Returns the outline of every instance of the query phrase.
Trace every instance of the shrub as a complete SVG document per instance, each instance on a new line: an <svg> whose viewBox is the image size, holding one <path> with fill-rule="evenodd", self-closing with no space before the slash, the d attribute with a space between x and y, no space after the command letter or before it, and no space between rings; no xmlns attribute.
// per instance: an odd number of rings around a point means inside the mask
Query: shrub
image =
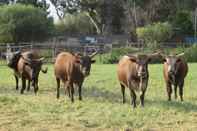
<svg viewBox="0 0 197 131"><path fill-rule="evenodd" d="M15 4L13 5L9 5L0 7L0 42L15 42L13 43L32 41L41 41L47 38L51 32L53 27L53 21L51 18L47 18L47 13L41 9L34 7L29 5L29 6L19 4Z"/></svg>
<svg viewBox="0 0 197 131"><path fill-rule="evenodd" d="M152 47L156 47L158 46L157 44L158 42L162 42L168 40L170 37L171 39L172 33L173 35L172 27L168 22L162 23L158 22L160 23L156 23L152 25L148 25L144 27L141 27L137 28L137 33L138 39L141 39L145 41L145 43L150 44L149 48L151 45Z"/></svg>
<svg viewBox="0 0 197 131"><path fill-rule="evenodd" d="M196 44L190 47L191 48L186 49L185 53L185 57L188 62L197 62L197 52L196 54L197 50L197 45Z"/></svg>
<svg viewBox="0 0 197 131"><path fill-rule="evenodd" d="M97 63L107 64L111 64L116 63L119 61L120 57L126 54L133 53L134 53L138 50L135 48L114 48L110 53L106 54L102 54L102 55L97 57L96 59Z"/></svg>

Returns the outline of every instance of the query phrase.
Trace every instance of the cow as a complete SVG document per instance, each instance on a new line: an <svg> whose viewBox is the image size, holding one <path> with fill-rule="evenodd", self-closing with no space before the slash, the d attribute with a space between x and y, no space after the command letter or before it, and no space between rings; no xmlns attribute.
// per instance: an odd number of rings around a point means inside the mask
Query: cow
<svg viewBox="0 0 197 131"><path fill-rule="evenodd" d="M9 67L14 70L14 74L16 82L16 90L18 90L18 86L19 76L22 80L22 87L20 93L23 94L26 87L26 80L28 80L28 87L27 89L29 92L30 88L30 82L32 82L32 85L34 88L35 95L37 93L38 89L38 80L40 69L43 73L47 73L47 67L46 69L42 69L42 66L44 58L40 58L37 52L35 51L27 51L22 53L21 51L16 51L18 52L15 52L11 55L10 56L8 60L8 67Z"/></svg>
<svg viewBox="0 0 197 131"><path fill-rule="evenodd" d="M177 85L179 88L179 95L182 102L183 100L183 94L184 80L188 72L188 67L187 62L181 57L185 54L183 53L176 55L171 55L165 56L167 55L162 55L163 61L164 61L163 70L163 75L165 80L167 93L168 95L168 101L171 101L172 87L173 84L174 86L174 91L175 99L177 99Z"/></svg>
<svg viewBox="0 0 197 131"><path fill-rule="evenodd" d="M152 59L157 57L158 55L158 53L153 53L155 54L143 55L145 54L130 55L126 55L122 57L119 61L117 69L117 72L118 78L121 88L123 103L125 103L125 87L128 87L130 91L130 95L132 100L131 102L131 106L132 104L134 109L136 106L136 96L137 98L135 91L140 91L140 98L142 108L144 105L144 97L147 87L149 78L148 65L148 64L151 60Z"/></svg>
<svg viewBox="0 0 197 131"><path fill-rule="evenodd" d="M95 52L91 55L90 56L88 55L81 56L80 54L75 54L67 52L61 52L57 57L54 66L55 75L57 83L57 99L59 98L60 92L59 94L60 84L60 80L64 83L65 91L65 93L68 92L68 96L71 98L71 102L74 102L74 83L77 87L78 85L79 100L82 100L81 89L84 79L90 74L91 64L95 62L96 61L91 59L98 53L96 52Z"/></svg>

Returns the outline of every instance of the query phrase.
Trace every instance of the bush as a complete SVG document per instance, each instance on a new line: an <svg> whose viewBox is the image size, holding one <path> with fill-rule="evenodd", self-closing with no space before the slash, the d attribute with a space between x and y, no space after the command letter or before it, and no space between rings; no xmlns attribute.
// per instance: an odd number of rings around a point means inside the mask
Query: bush
<svg viewBox="0 0 197 131"><path fill-rule="evenodd" d="M152 46L150 47L155 47L159 46L156 44L159 42L163 42L167 40L172 37L173 32L172 27L168 22L162 23L158 22L160 23L156 23L152 25L148 25L144 27L141 27L137 28L137 33L138 39L141 39L145 41L145 43L150 44L149 47Z"/></svg>
<svg viewBox="0 0 197 131"><path fill-rule="evenodd" d="M185 57L188 62L197 62L197 45L196 44L191 47L187 49L186 49L185 53ZM182 52L184 52L183 50Z"/></svg>
<svg viewBox="0 0 197 131"><path fill-rule="evenodd" d="M134 53L138 50L135 48L115 48L113 49L112 49L111 53L105 54L100 55L102 56L97 56L97 57L96 59L97 63L107 64L111 64L116 63L118 62L121 56L131 53Z"/></svg>
<svg viewBox="0 0 197 131"><path fill-rule="evenodd" d="M4 6L0 7L0 42L6 42L4 43L11 42L17 43L20 42L37 41L41 41L47 38L50 34L53 28L53 21L51 18L47 18L47 13L41 9L32 6L28 6L19 4L16 4L12 5Z"/></svg>
<svg viewBox="0 0 197 131"><path fill-rule="evenodd" d="M139 49L133 48L114 48L111 53L99 55L96 56L96 62L102 64L112 64L117 63L122 56L127 54L138 53L150 54L154 52L156 52L155 51L149 48L146 48L142 51L137 50ZM173 48L164 48L162 52L167 55L174 54L179 54L184 52L185 53L184 57L187 62L197 62L197 42L196 45L194 45L188 48L183 47ZM151 63L162 63L162 60L159 58L152 60Z"/></svg>

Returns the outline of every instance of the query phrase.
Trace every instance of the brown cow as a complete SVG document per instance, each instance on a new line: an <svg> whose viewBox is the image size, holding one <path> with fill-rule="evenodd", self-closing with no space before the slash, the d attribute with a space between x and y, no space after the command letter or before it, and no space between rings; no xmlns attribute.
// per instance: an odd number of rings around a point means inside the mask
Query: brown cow
<svg viewBox="0 0 197 131"><path fill-rule="evenodd" d="M123 99L123 103L125 103L125 87L127 87L130 89L130 93L132 100L131 105L133 104L134 109L136 106L136 96L135 91L140 91L141 93L140 98L142 107L143 105L144 107L144 96L147 88L149 76L148 68L148 64L151 60L153 58L159 55L156 52L155 54L149 55L127 55L125 56L119 61L118 68L117 72L119 81L120 82Z"/></svg>
<svg viewBox="0 0 197 131"><path fill-rule="evenodd" d="M38 56L37 52L33 51L28 51L23 53L19 52L13 53L13 54L9 60L8 66L14 70L14 74L16 81L16 88L18 91L18 78L21 77L22 79L22 84L21 93L22 95L26 87L26 80L28 80L28 91L30 88L30 81L32 81L32 86L33 84L35 94L37 93L38 89L38 78L40 70L44 73L48 72L47 71L47 67L45 70L42 69L43 59Z"/></svg>
<svg viewBox="0 0 197 131"><path fill-rule="evenodd" d="M74 89L73 84L77 85L78 87L79 96L79 100L82 100L81 91L81 87L83 83L85 77L89 75L90 74L91 64L95 62L96 61L91 59L96 55L96 52L94 53L90 56L79 56L79 54L73 54L66 52L62 52L57 56L56 61L54 66L55 70L55 74L57 82L57 98L59 98L59 91L60 85L60 81L61 79L64 84L65 88L65 94L67 89L69 96L70 98L71 96L71 101L74 102Z"/></svg>
<svg viewBox="0 0 197 131"><path fill-rule="evenodd" d="M168 99L169 101L171 100L172 86L173 85L174 85L174 89L175 99L177 98L177 85L179 88L179 93L181 101L183 101L183 93L184 79L186 76L188 72L188 66L185 60L180 57L184 55L184 53L182 53L178 55L171 55L167 56L161 55L163 56L164 64L163 72L165 81L166 83L166 87L168 95Z"/></svg>

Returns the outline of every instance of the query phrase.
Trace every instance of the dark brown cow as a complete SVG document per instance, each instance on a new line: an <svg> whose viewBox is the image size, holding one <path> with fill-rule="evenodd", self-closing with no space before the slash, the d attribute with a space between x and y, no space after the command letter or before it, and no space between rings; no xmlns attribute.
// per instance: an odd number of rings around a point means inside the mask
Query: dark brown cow
<svg viewBox="0 0 197 131"><path fill-rule="evenodd" d="M148 68L148 64L151 60L153 58L159 55L156 52L155 54L149 55L129 55L125 56L119 61L118 68L117 72L119 81L120 82L123 99L123 103L125 103L125 87L127 87L130 89L130 93L132 101L131 104L133 104L134 109L136 106L136 96L135 91L140 91L141 94L140 95L141 105L144 106L144 96L147 88L149 76Z"/></svg>
<svg viewBox="0 0 197 131"><path fill-rule="evenodd" d="M40 70L44 73L48 72L47 71L47 67L44 71L42 68L43 60L44 59L39 57L37 52L33 51L28 51L23 53L19 52L13 53L13 54L9 60L8 66L14 70L14 74L16 81L16 88L18 91L18 80L20 76L22 79L22 84L21 93L22 95L26 87L26 80L28 80L28 91L30 88L30 81L31 81L34 88L34 92L37 93L38 89L38 79Z"/></svg>
<svg viewBox="0 0 197 131"><path fill-rule="evenodd" d="M179 88L179 93L181 101L183 101L183 94L184 78L186 77L188 70L188 66L185 60L180 57L184 55L184 53L178 55L174 55L164 56L163 54L164 66L163 71L164 77L166 84L166 86L168 97L169 102L171 100L172 86L173 85L174 85L174 89L175 99L177 98L177 85Z"/></svg>
<svg viewBox="0 0 197 131"><path fill-rule="evenodd" d="M79 96L79 100L82 100L81 91L81 87L83 83L85 77L89 75L90 74L91 64L95 62L96 61L91 59L96 55L96 52L94 53L90 56L82 56L82 57L77 54L73 54L66 52L62 52L57 56L56 61L54 66L55 70L55 74L57 82L57 98L59 98L59 91L60 85L60 81L61 79L64 84L65 88L65 94L67 89L69 96L70 98L71 96L71 101L74 102L74 89L73 84L77 85L78 87Z"/></svg>

